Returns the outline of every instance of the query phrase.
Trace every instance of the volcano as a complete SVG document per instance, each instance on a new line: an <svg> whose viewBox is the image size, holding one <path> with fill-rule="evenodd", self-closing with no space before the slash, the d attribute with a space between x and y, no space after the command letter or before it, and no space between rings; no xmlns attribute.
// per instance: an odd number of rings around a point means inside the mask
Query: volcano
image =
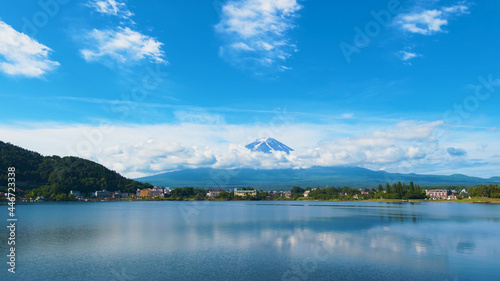
<svg viewBox="0 0 500 281"><path fill-rule="evenodd" d="M255 141L245 146L247 148L253 151L268 153L272 153L274 151L280 151L284 152L288 154L292 151L294 151L293 149L278 141L272 138L267 137L269 138L264 138L258 139Z"/></svg>

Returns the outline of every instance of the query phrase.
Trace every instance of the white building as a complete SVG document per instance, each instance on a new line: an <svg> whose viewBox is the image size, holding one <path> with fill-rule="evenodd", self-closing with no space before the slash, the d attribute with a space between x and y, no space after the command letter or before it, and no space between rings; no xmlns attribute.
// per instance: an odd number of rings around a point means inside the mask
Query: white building
<svg viewBox="0 0 500 281"><path fill-rule="evenodd" d="M208 193L207 192L207 197L214 198L219 196L221 192L225 191L221 188L216 188L214 189L210 189Z"/></svg>

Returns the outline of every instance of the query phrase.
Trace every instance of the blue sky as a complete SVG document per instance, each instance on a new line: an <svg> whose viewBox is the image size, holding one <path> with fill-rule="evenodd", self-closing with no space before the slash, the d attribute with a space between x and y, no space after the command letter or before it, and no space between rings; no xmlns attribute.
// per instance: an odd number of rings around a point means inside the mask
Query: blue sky
<svg viewBox="0 0 500 281"><path fill-rule="evenodd" d="M309 1L283 0L201 1L47 0L45 6L37 1L1 1L0 6L0 96L2 100L0 139L46 154L74 155L94 160L131 177L146 175L174 169L201 167L246 167L265 168L308 167L316 165L353 165L396 172L448 174L459 173L487 177L500 175L499 125L500 85L499 21L500 4L493 1ZM292 155L266 155L246 151L245 145L262 136L274 137L296 150Z"/></svg>

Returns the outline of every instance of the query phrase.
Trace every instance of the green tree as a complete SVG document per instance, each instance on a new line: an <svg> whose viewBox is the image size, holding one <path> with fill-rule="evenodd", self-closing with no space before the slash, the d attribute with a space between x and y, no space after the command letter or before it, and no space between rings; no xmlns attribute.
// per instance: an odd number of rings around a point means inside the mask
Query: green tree
<svg viewBox="0 0 500 281"><path fill-rule="evenodd" d="M57 195L56 194L55 199L57 201L67 201L68 199L68 197L66 193L61 193Z"/></svg>
<svg viewBox="0 0 500 281"><path fill-rule="evenodd" d="M223 199L224 200L229 200L231 195L230 193L226 191L223 191L219 193L219 198Z"/></svg>
<svg viewBox="0 0 500 281"><path fill-rule="evenodd" d="M260 200L264 200L268 197L268 193L264 191L258 191L257 194L256 199Z"/></svg>
<svg viewBox="0 0 500 281"><path fill-rule="evenodd" d="M291 193L294 194L302 194L306 191L304 189L300 187L295 186L291 189Z"/></svg>

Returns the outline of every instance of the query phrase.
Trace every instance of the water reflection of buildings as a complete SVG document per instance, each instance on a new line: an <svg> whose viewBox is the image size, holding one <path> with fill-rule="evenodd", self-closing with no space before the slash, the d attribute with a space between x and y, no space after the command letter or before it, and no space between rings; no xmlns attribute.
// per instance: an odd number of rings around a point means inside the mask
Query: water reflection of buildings
<svg viewBox="0 0 500 281"><path fill-rule="evenodd" d="M402 223L409 222L410 220L414 223L416 223L422 220L422 217L418 215L413 214L411 215L400 213L398 214L390 214L384 215L382 214L379 216L382 221L387 221L389 222L398 221Z"/></svg>

